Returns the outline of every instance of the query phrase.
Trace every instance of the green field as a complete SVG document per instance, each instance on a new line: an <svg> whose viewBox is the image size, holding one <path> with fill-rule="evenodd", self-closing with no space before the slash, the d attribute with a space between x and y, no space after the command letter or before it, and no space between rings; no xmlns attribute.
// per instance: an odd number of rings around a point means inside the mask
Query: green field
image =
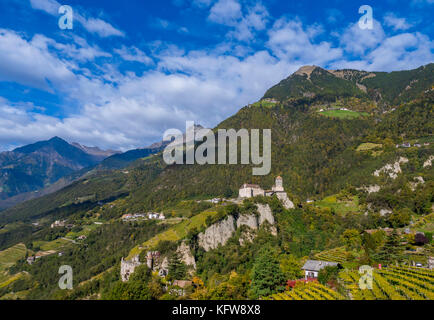
<svg viewBox="0 0 434 320"><path fill-rule="evenodd" d="M82 226L83 230L82 230L79 232L72 232L72 231L67 234L66 233L66 238L73 239L75 239L82 235L88 236L91 232L97 229L100 225L94 224L95 223L87 225Z"/></svg>
<svg viewBox="0 0 434 320"><path fill-rule="evenodd" d="M265 101L266 100L262 100L257 102L251 105L254 107L260 107L271 108L275 106L276 104L275 102Z"/></svg>
<svg viewBox="0 0 434 320"><path fill-rule="evenodd" d="M42 251L46 251L53 250L57 251L64 247L65 245L70 243L70 242L64 239L58 238L60 239L58 239L51 241L34 241L33 244L34 247L39 247Z"/></svg>
<svg viewBox="0 0 434 320"><path fill-rule="evenodd" d="M323 200L317 201L315 202L315 206L317 206L321 208L329 208L334 210L337 214L341 214L344 215L350 212L359 212L360 210L359 204L359 200L357 196L354 196L349 199L343 200L339 200L337 196L333 195L325 198Z"/></svg>
<svg viewBox="0 0 434 320"><path fill-rule="evenodd" d="M329 117L333 118L346 119L354 119L362 117L366 117L369 116L369 113L363 112L359 112L348 110L325 110L327 111L317 112L320 114Z"/></svg>
<svg viewBox="0 0 434 320"><path fill-rule="evenodd" d="M26 252L27 250L25 245L21 243L2 251L0 251L0 283L8 280L10 276L7 273L7 269L13 265L19 260L25 257L26 256Z"/></svg>
<svg viewBox="0 0 434 320"><path fill-rule="evenodd" d="M415 230L413 231L430 232L434 232L434 213L432 213L425 216L420 217L412 226L411 229Z"/></svg>

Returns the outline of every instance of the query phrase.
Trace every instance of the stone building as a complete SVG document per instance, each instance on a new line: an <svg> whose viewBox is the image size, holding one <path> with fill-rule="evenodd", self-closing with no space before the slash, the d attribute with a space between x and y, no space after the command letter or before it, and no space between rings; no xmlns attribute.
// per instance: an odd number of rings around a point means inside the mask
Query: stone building
<svg viewBox="0 0 434 320"><path fill-rule="evenodd" d="M147 254L147 265L149 269L153 270L156 268L158 259L160 258L160 252L156 251L148 251Z"/></svg>
<svg viewBox="0 0 434 320"><path fill-rule="evenodd" d="M239 198L249 198L257 196L265 196L269 197L276 195L286 209L291 209L295 207L292 201L290 201L284 189L283 184L283 180L281 176L278 176L275 181L275 183L272 188L272 190L268 190L264 191L259 185L253 184L243 184L239 190Z"/></svg>
<svg viewBox="0 0 434 320"><path fill-rule="evenodd" d="M136 268L142 264L139 260L139 256L137 255L133 257L132 260L124 260L122 257L121 264L121 280L124 282L128 281L132 273L134 273L135 269Z"/></svg>
<svg viewBox="0 0 434 320"><path fill-rule="evenodd" d="M259 196L265 196L265 192L259 185L253 184L243 184L239 190L239 197L242 198L249 198Z"/></svg>
<svg viewBox="0 0 434 320"><path fill-rule="evenodd" d="M275 181L275 185L272 187L272 191L275 192L283 192L285 191L283 187L283 180L281 176L278 176Z"/></svg>

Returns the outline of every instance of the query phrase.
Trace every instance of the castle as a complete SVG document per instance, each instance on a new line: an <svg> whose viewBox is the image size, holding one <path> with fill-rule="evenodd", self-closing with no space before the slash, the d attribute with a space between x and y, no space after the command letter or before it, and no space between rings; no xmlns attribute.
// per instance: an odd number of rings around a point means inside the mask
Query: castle
<svg viewBox="0 0 434 320"><path fill-rule="evenodd" d="M259 196L271 196L276 195L281 201L283 205L286 209L290 209L294 208L294 204L289 199L284 189L283 184L283 180L281 176L277 176L275 180L275 184L272 186L272 190L263 190L259 185L253 184L243 184L239 190L239 198L249 198Z"/></svg>
<svg viewBox="0 0 434 320"><path fill-rule="evenodd" d="M132 273L134 273L135 269L136 268L141 265L140 261L139 260L139 256L137 255L133 257L132 260L124 260L122 257L121 264L121 278L123 282L129 281L128 280Z"/></svg>
<svg viewBox="0 0 434 320"><path fill-rule="evenodd" d="M158 270L161 277L166 276L168 272L167 261L163 261L160 266L158 263L160 260L160 252L156 251L148 251L146 257L146 263L147 267L153 271ZM130 260L124 260L122 257L121 264L121 278L123 282L128 281L130 277L134 272L136 268L143 264L139 260L139 256L137 255Z"/></svg>

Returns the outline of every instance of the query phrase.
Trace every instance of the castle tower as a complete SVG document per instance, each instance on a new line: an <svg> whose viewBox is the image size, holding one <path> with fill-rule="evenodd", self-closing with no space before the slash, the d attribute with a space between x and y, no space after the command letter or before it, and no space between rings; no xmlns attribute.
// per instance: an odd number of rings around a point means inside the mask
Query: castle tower
<svg viewBox="0 0 434 320"><path fill-rule="evenodd" d="M152 270L153 266L153 257L152 252L147 252L147 267Z"/></svg>
<svg viewBox="0 0 434 320"><path fill-rule="evenodd" d="M275 184L272 188L273 191L276 192L284 192L283 184L283 180L281 176L277 176L279 177L276 177Z"/></svg>

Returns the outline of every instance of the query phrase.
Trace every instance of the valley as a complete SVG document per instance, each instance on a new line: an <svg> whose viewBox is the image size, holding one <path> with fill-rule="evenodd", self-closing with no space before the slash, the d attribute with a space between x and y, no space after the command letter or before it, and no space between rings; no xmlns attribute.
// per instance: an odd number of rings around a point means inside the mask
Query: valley
<svg viewBox="0 0 434 320"><path fill-rule="evenodd" d="M432 167L434 116L434 65L430 64L414 70L389 73L348 70L327 70L312 66L304 67L268 90L260 101L242 108L213 129L216 136L218 129L272 129L271 174L264 176L252 176L253 165L190 165L166 164L162 157L163 144L111 155L107 158L84 162L65 175L76 174L67 185L37 198L22 202L0 212L0 299L131 300L244 300L248 299L299 300L432 300L434 295L433 236L434 171ZM70 264L74 273L74 289L60 290L58 268ZM365 290L359 287L361 266L370 266L373 271L373 288ZM20 155L31 151L34 146L20 150ZM71 147L56 139L51 143L61 143L66 149ZM10 162L4 162L3 170L9 170ZM149 213L158 213L158 218L149 218ZM141 219L124 219L135 214ZM78 148L80 156L87 148ZM46 177L52 184L58 179Z"/></svg>

